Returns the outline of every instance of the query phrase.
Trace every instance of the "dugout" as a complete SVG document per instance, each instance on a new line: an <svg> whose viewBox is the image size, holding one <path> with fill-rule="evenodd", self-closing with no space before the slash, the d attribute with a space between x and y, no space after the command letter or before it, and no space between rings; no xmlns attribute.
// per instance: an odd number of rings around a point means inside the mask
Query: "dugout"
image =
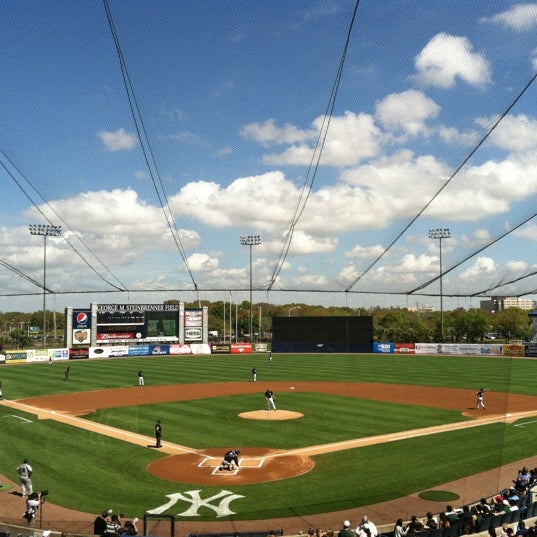
<svg viewBox="0 0 537 537"><path fill-rule="evenodd" d="M335 316L333 317L273 317L272 322L272 351L280 353L302 352L309 353L371 353L373 349L373 316Z"/></svg>

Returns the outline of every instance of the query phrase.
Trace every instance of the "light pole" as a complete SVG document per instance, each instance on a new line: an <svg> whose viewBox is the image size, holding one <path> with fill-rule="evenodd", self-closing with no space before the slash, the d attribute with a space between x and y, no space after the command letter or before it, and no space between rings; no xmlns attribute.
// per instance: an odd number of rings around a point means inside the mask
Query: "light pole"
<svg viewBox="0 0 537 537"><path fill-rule="evenodd" d="M443 306L443 284L442 277L443 279L442 262L442 239L446 239L451 237L451 233L449 228L438 228L434 229L430 229L427 236L431 239L438 240L439 242L439 272L440 294L440 302L441 324L441 337L442 343L444 340L444 329Z"/></svg>
<svg viewBox="0 0 537 537"><path fill-rule="evenodd" d="M33 225L29 225L29 231L31 235L43 236L43 253L44 251L43 260L43 348L47 347L46 346L46 273L46 239L50 236L61 236L61 226L48 225Z"/></svg>
<svg viewBox="0 0 537 537"><path fill-rule="evenodd" d="M296 307L289 307L288 312L288 317L290 317L291 316L291 312L296 309L300 309L302 307L298 306L294 306Z"/></svg>
<svg viewBox="0 0 537 537"><path fill-rule="evenodd" d="M245 236L241 236L240 241L241 245L245 246L249 246L249 296L250 300L249 315L249 328L250 342L254 341L253 340L252 325L253 316L252 311L252 246L261 244L261 240L259 235L249 235Z"/></svg>

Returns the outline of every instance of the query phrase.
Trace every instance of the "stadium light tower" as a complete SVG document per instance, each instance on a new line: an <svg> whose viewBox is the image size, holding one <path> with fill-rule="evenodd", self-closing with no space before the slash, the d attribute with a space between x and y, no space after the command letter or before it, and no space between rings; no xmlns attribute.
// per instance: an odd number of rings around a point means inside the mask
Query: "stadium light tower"
<svg viewBox="0 0 537 537"><path fill-rule="evenodd" d="M48 225L33 225L33 224L29 226L29 231L31 235L43 236L43 277L43 328L43 350L46 346L46 271L46 239L50 236L61 236L61 226Z"/></svg>
<svg viewBox="0 0 537 537"><path fill-rule="evenodd" d="M441 325L441 335L442 343L444 340L444 328L443 305L443 284L442 277L443 279L442 260L442 239L446 239L451 237L451 232L449 228L438 228L434 229L430 229L427 236L431 239L439 241L439 273L440 295L440 303Z"/></svg>
<svg viewBox="0 0 537 537"><path fill-rule="evenodd" d="M249 328L250 342L254 341L253 340L253 330L252 326L253 322L252 297L252 247L261 244L261 239L259 235L249 235L245 236L241 236L240 241L241 245L245 246L249 246L249 297L250 301L249 312Z"/></svg>

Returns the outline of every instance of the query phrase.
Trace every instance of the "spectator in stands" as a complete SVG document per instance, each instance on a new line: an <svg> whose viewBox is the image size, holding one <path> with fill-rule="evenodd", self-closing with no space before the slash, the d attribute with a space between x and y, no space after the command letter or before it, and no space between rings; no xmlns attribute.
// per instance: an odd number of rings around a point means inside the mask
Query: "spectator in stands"
<svg viewBox="0 0 537 537"><path fill-rule="evenodd" d="M334 530L330 530L332 529L328 530L327 529L326 536L327 537L335 537L335 533Z"/></svg>
<svg viewBox="0 0 537 537"><path fill-rule="evenodd" d="M417 515L412 515L409 523L407 529L407 534L411 535L415 535L420 533L423 529L423 525Z"/></svg>
<svg viewBox="0 0 537 537"><path fill-rule="evenodd" d="M106 529L107 521L107 519L106 521L108 515L106 511L102 511L104 512L102 514L97 516L94 522L94 529L93 534L96 535L100 536L104 535Z"/></svg>
<svg viewBox="0 0 537 537"><path fill-rule="evenodd" d="M481 513L484 517L492 515L493 511L492 509L485 498L481 498L479 505L479 509Z"/></svg>
<svg viewBox="0 0 537 537"><path fill-rule="evenodd" d="M426 513L426 521L424 525L424 529L427 530L433 530L437 529L438 525L438 521L437 520L434 516L432 512L431 513L430 511Z"/></svg>
<svg viewBox="0 0 537 537"><path fill-rule="evenodd" d="M321 528L317 528L315 531L315 536L318 537L326 537L326 535Z"/></svg>
<svg viewBox="0 0 537 537"><path fill-rule="evenodd" d="M118 516L115 514L110 515L110 519L107 523L106 529L105 532L105 537L118 537L120 528L121 527Z"/></svg>
<svg viewBox="0 0 537 537"><path fill-rule="evenodd" d="M450 522L445 512L441 512L439 515L439 521L438 525L440 528L444 528L449 527L451 526Z"/></svg>
<svg viewBox="0 0 537 537"><path fill-rule="evenodd" d="M451 526L452 526L459 523L459 518L458 516L451 505L447 505L446 508L446 516L449 521Z"/></svg>
<svg viewBox="0 0 537 537"><path fill-rule="evenodd" d="M378 533L377 527L374 523L370 521L365 514L362 518L361 522L356 529L356 533L357 537L377 537Z"/></svg>
<svg viewBox="0 0 537 537"><path fill-rule="evenodd" d="M503 499L502 502L502 506L501 511L503 511L503 513L510 513L511 511L509 500L505 499Z"/></svg>
<svg viewBox="0 0 537 537"><path fill-rule="evenodd" d="M516 480L513 481L517 490L526 489L530 484L532 480L532 475L528 468L524 466L518 473Z"/></svg>
<svg viewBox="0 0 537 537"><path fill-rule="evenodd" d="M343 527L340 531L339 529L338 537L355 537L355 534L351 528L351 524L350 521L346 520L343 523Z"/></svg>
<svg viewBox="0 0 537 537"><path fill-rule="evenodd" d="M460 518L461 522L462 528L463 533L468 534L473 533L476 522L476 518L470 509L469 505L464 505L462 509L462 513Z"/></svg>
<svg viewBox="0 0 537 537"><path fill-rule="evenodd" d="M515 536L522 537L527 537L528 533L528 529L526 527L524 520L520 520L518 523L517 528L515 534Z"/></svg>
<svg viewBox="0 0 537 537"><path fill-rule="evenodd" d="M398 518L395 523L393 531L394 535L394 537L404 537L407 535L408 527L403 525L403 521L402 518Z"/></svg>
<svg viewBox="0 0 537 537"><path fill-rule="evenodd" d="M124 528L122 533L120 533L121 536L125 535L126 536L134 536L138 534L138 532L136 524L138 522L138 518L135 518L131 521L126 521L124 525Z"/></svg>

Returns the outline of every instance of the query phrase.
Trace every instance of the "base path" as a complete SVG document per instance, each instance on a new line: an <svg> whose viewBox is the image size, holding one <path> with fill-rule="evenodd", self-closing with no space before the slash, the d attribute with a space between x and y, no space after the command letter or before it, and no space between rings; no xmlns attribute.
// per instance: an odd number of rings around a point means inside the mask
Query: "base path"
<svg viewBox="0 0 537 537"><path fill-rule="evenodd" d="M396 433L283 451L246 447L241 450L241 471L220 473L218 467L226 447L218 449L197 450L163 441L162 451L170 455L149 464L148 471L168 479L195 484L212 484L219 483L240 484L264 482L291 478L309 471L315 464L310 457L314 455L441 432L537 415L537 397L493 392L486 392L487 410L476 411L475 390L401 385L390 385L343 382L272 382L270 388L276 393L314 392L457 410L473 419L469 421ZM78 417L99 408L120 407L169 401L187 400L259 392L257 384L244 382L207 384L138 387L57 395L2 402L2 404L35 414L41 419L53 419L136 444L145 446L154 444L153 437L144 436L95 423ZM356 521L361 515L354 510L271 521L228 521L187 523L191 532L246 531L256 528L283 528L286 534L295 533L314 526L337 530L344 519ZM510 483L520 463L481 474L479 479L472 479L472 490L466 490L468 478L437 488L459 494L462 503L490 495ZM359 509L360 513L367 514L378 524L392 523L397 517L408 518L413 514L423 515L427 510L439 511L445 506L413 496ZM301 413L281 409L277 411L253 410L239 415L245 419L301 419ZM61 530L68 531L93 532L69 527L68 519L74 521L72 511L67 510ZM10 502L0 501L0 519L6 520L5 505ZM528 467L537 466L537 456L535 461L523 461ZM79 514L92 521L95 514ZM0 492L4 499L9 492ZM47 505L47 512L51 511L52 505ZM180 475L174 475L180 467Z"/></svg>

